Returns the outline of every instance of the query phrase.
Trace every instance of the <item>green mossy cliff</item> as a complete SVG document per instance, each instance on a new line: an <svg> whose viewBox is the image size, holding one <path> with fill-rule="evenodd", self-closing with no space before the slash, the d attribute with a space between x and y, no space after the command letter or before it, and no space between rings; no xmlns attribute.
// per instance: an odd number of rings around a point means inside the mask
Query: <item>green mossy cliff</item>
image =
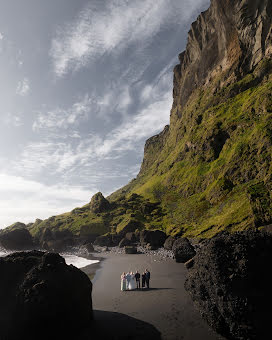
<svg viewBox="0 0 272 340"><path fill-rule="evenodd" d="M53 230L68 230L77 235L103 234L120 232L129 225L136 228L161 229L170 234L182 234L188 237L210 237L223 230L235 231L272 224L272 203L271 199L272 179L271 173L272 159L272 21L272 0L225 0L212 0L210 8L201 14L190 30L186 50L179 55L180 63L174 70L173 104L169 126L146 142L143 162L139 175L127 185L109 196L107 200L100 194L84 207L75 209L71 212L42 221L38 221L27 226L32 234L40 238L45 229L49 227Z"/></svg>

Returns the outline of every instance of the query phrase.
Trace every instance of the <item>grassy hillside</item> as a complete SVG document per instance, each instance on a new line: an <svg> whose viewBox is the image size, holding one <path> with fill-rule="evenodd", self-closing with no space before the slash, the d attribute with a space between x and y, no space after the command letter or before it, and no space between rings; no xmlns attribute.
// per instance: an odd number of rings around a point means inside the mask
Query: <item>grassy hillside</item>
<svg viewBox="0 0 272 340"><path fill-rule="evenodd" d="M272 222L271 190L272 120L272 91L271 60L263 60L253 72L249 74L240 81L215 91L219 88L220 78L216 79L209 87L196 90L191 96L179 119L172 119L167 140L162 142L161 148L158 147L158 137L153 147L150 140L145 151L145 164L153 164L143 170L135 180L109 197L113 201L123 194L129 195L134 192L152 201L160 201L166 213L162 220L161 228L170 233L175 233L182 230L187 237L210 237L224 229L232 231L246 229L253 226L261 226ZM154 149L161 150L157 155L154 163ZM152 162L148 162L148 153L152 158ZM173 110L179 110L178 106ZM175 111L171 115L175 117Z"/></svg>

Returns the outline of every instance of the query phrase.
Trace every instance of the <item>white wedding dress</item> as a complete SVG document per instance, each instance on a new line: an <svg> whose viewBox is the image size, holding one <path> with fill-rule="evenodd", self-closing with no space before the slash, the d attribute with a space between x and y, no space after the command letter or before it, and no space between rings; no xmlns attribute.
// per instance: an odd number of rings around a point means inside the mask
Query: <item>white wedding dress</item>
<svg viewBox="0 0 272 340"><path fill-rule="evenodd" d="M133 273L130 278L128 288L129 290L133 290L136 289L136 283L135 276Z"/></svg>

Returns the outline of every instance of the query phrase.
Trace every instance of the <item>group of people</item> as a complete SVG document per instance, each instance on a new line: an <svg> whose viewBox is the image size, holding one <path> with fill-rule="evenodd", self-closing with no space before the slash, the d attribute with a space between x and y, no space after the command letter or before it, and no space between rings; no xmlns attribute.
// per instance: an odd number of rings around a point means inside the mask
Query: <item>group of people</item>
<svg viewBox="0 0 272 340"><path fill-rule="evenodd" d="M126 273L124 272L121 276L121 291L132 290L143 288L149 288L150 278L150 272L146 269L142 274L142 276L137 270L135 273L131 272Z"/></svg>

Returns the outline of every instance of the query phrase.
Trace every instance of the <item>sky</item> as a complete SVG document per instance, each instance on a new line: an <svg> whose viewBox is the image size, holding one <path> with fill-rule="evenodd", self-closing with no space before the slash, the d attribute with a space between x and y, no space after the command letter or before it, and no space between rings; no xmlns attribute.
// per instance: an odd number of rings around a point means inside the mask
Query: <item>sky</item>
<svg viewBox="0 0 272 340"><path fill-rule="evenodd" d="M169 121L172 98L173 68L178 62L178 54L186 47L187 33L191 24L201 12L209 7L209 0L8 0L0 0L0 229L17 221L27 223L69 211L90 201L93 194L100 191L106 196L126 184L137 175L141 164L146 139L160 132Z"/></svg>

